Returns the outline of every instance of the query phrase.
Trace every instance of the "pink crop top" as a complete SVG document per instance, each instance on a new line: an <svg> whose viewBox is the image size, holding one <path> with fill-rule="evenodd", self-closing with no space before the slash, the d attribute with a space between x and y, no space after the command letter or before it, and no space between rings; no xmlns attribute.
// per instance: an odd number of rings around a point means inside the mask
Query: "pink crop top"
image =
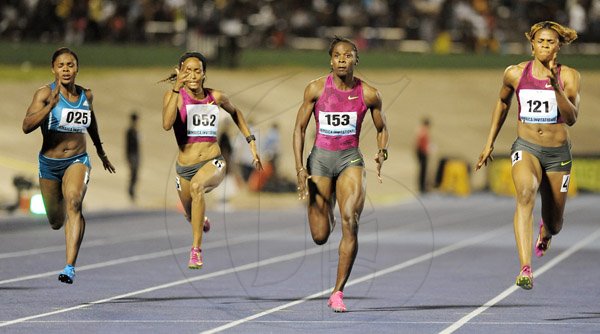
<svg viewBox="0 0 600 334"><path fill-rule="evenodd" d="M325 86L323 92L315 104L314 108L314 112L317 130L315 142L315 146L321 148L329 150L342 150L359 146L359 137L362 123L367 110L364 100L362 83L360 79L356 78L354 87L350 90L346 91L338 89L333 82L333 76L329 75L326 80Z"/></svg>
<svg viewBox="0 0 600 334"><path fill-rule="evenodd" d="M564 123L559 111L554 89L551 85L549 79L538 79L533 76L532 72L533 62L529 61L525 67L516 90L516 94L518 98L519 113L518 114L518 120L524 123L553 124ZM562 88L564 86L560 77L561 65L557 65L557 79Z"/></svg>
<svg viewBox="0 0 600 334"><path fill-rule="evenodd" d="M193 98L182 88L180 92L182 99L182 107L178 111L178 116L173 126L174 131L178 145L182 146L186 144L198 142L217 142L217 135L219 116L219 108L216 103L214 98L208 89L205 89L206 98L199 100Z"/></svg>

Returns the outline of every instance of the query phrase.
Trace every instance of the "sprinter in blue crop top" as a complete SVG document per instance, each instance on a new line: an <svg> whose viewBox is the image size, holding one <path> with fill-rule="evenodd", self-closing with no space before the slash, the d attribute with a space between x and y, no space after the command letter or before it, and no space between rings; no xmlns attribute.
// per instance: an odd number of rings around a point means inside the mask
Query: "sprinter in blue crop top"
<svg viewBox="0 0 600 334"><path fill-rule="evenodd" d="M82 204L87 188L91 166L86 149L86 133L88 133L103 164L103 168L114 174L115 169L109 160L102 146L92 104L93 96L91 91L75 84L75 80L78 73L78 59L76 54L68 48L60 48L53 53L51 65L55 81L38 89L34 95L23 122L22 130L27 134L40 127L44 139L39 155L39 182L48 220L52 228L57 230L65 226L66 254L66 265L57 278L63 283L72 284L75 277L75 265L85 229L85 220L82 214Z"/></svg>

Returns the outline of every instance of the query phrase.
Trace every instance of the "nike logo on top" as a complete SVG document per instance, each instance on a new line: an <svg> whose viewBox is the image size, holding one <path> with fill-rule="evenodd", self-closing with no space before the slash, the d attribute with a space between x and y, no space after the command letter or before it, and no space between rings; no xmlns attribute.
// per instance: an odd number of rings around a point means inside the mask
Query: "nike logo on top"
<svg viewBox="0 0 600 334"><path fill-rule="evenodd" d="M571 160L565 162L561 162L561 166L564 166L569 164L573 161Z"/></svg>
<svg viewBox="0 0 600 334"><path fill-rule="evenodd" d="M358 98L358 96L348 96L348 100L353 100Z"/></svg>
<svg viewBox="0 0 600 334"><path fill-rule="evenodd" d="M545 84L545 88L552 88L552 85L547 83Z"/></svg>

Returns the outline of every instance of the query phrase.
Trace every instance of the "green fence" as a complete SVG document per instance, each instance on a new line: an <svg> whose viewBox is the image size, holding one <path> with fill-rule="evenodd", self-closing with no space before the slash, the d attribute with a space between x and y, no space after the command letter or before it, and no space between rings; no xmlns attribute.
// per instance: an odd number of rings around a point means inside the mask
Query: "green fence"
<svg viewBox="0 0 600 334"><path fill-rule="evenodd" d="M445 55L406 53L376 50L360 52L360 68L398 68L449 69L480 68L484 69L495 68L502 68L528 59L529 55L467 54ZM101 44L86 44L72 47L80 57L82 66L99 67L152 67L173 66L178 58L185 50L178 47L137 45ZM318 51L246 49L241 52L239 66L245 68L250 68L270 66L326 67L329 57L326 50ZM36 43L22 43L0 42L0 65L36 66L49 66L50 58L53 51L62 45ZM596 56L562 55L558 59L563 63L581 70L600 70L600 57Z"/></svg>

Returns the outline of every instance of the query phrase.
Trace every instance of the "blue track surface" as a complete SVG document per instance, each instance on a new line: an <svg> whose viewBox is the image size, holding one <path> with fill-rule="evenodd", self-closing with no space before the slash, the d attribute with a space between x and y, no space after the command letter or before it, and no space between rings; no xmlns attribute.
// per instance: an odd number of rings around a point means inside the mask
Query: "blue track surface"
<svg viewBox="0 0 600 334"><path fill-rule="evenodd" d="M345 301L350 313L334 313L325 305L335 279L340 229L338 225L326 246L316 246L312 243L303 210L275 211L211 211L212 230L204 238L204 269L191 271L186 268L192 230L177 212L133 212L109 215L87 215L86 235L78 260L76 280L72 286L58 282L57 275L64 265L64 235L62 231L52 231L43 220L2 218L0 225L0 333L305 333L600 333L600 268L597 264L600 253L600 195L581 195L568 200L563 231L553 239L552 247L545 257L533 260L534 290L526 291L516 288L513 283L519 269L512 227L514 199L477 194L466 199L432 196L393 207L366 207L361 220L358 257L345 291ZM539 206L537 202L535 220L539 220Z"/></svg>

